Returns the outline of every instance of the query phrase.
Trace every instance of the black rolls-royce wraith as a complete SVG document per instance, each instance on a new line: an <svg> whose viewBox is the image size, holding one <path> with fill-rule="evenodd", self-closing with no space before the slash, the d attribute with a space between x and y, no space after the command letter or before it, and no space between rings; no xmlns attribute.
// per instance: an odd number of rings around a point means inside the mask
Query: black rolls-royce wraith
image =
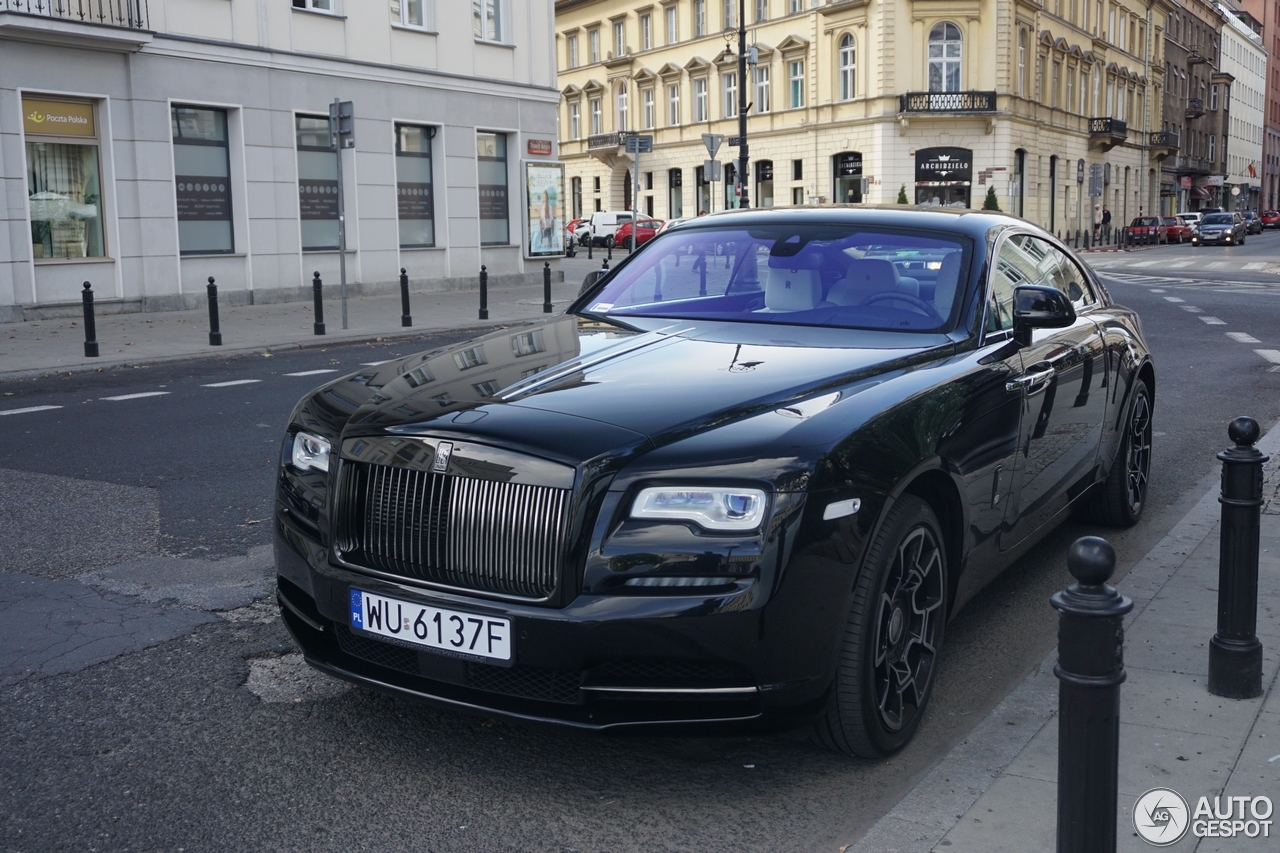
<svg viewBox="0 0 1280 853"><path fill-rule="evenodd" d="M1143 509L1150 459L1154 371L1136 314L1115 304L1090 270L1049 234L1019 219L980 212L831 209L735 212L699 218L670 229L589 286L566 313L383 365L326 384L297 404L283 444L274 523L279 597L284 620L312 665L338 677L463 709L593 728L676 726L727 731L810 718L821 743L858 756L888 755L910 741L930 695L946 623L960 606L1074 509L1117 526L1135 523Z"/></svg>

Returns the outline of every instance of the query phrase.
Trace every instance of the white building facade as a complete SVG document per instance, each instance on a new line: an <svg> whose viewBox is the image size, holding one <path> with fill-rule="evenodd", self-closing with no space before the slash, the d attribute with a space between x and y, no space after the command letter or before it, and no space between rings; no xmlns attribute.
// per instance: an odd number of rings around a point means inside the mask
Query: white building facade
<svg viewBox="0 0 1280 853"><path fill-rule="evenodd" d="M1224 6L1218 6L1224 18L1221 46L1220 70L1231 75L1228 131L1227 136L1227 173L1224 180L1223 202L1225 207L1236 210L1260 209L1264 169L1263 152L1265 124L1267 57L1262 38ZM1211 100L1219 95L1216 84L1210 94Z"/></svg>
<svg viewBox="0 0 1280 853"><path fill-rule="evenodd" d="M543 261L526 259L521 162L556 160L557 101L552 0L83 0L79 4L0 0L0 281L0 323L43 315L78 301L82 282L90 280L105 311L169 310L199 305L209 276L215 276L224 304L305 299L315 270L328 285L338 282L338 156L345 199L347 277L356 293L393 288L403 267L417 286L438 289L473 286L483 263L494 281L540 280ZM328 109L335 99L354 103L354 148L338 154L329 144Z"/></svg>

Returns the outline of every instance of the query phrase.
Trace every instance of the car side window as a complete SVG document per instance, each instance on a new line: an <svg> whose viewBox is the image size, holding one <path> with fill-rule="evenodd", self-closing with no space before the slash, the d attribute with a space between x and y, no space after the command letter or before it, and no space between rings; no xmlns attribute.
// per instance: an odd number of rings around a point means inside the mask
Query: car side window
<svg viewBox="0 0 1280 853"><path fill-rule="evenodd" d="M991 292L987 323L987 332L997 332L1012 329L1014 290L1018 285L1036 283L1027 273L1034 270L1034 264L1030 264L1019 244L1014 243L1021 234L1004 241L994 263L991 281Z"/></svg>
<svg viewBox="0 0 1280 853"><path fill-rule="evenodd" d="M1053 277L1052 284L1067 295L1077 312L1097 304L1097 299L1087 277L1073 259L1054 247L1048 245L1048 252L1057 260L1058 268Z"/></svg>

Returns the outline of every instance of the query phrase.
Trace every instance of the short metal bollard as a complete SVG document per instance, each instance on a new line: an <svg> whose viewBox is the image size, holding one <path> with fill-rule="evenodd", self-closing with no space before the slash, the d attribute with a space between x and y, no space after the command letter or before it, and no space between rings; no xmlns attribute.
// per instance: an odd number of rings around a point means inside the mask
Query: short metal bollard
<svg viewBox="0 0 1280 853"><path fill-rule="evenodd" d="M409 279L406 268L401 268L399 281L400 287L402 310L401 323L403 328L412 326L412 317L410 311L409 284Z"/></svg>
<svg viewBox="0 0 1280 853"><path fill-rule="evenodd" d="M489 318L487 289L488 285L488 275L486 266L482 265L479 277L480 295L479 320L486 320Z"/></svg>
<svg viewBox="0 0 1280 853"><path fill-rule="evenodd" d="M1211 694L1232 699L1254 698L1262 694L1262 646L1256 634L1259 575L1260 519L1263 488L1263 466L1270 458L1253 447L1261 434L1258 422L1242 415L1229 424L1228 433L1235 446L1216 455L1223 464L1221 479L1221 515L1217 630L1210 642L1208 678L1208 689Z"/></svg>
<svg viewBox="0 0 1280 853"><path fill-rule="evenodd" d="M313 277L313 294L315 318L313 325L313 331L315 335L325 335L325 326L323 312L322 289L323 286L319 271L315 271Z"/></svg>
<svg viewBox="0 0 1280 853"><path fill-rule="evenodd" d="M1070 547L1067 560L1069 570L1078 582L1051 596L1051 605L1059 611L1059 661L1053 672L1060 682L1057 799L1057 853L1115 853L1117 842L1118 761L1120 686L1127 676L1123 666L1123 616L1132 610L1133 602L1106 584L1115 569L1115 551L1105 539L1090 536L1077 539Z"/></svg>
<svg viewBox="0 0 1280 853"><path fill-rule="evenodd" d="M96 325L94 313L94 297L90 282L84 281L82 296L85 333L84 353L85 357L100 357L99 345L96 339Z"/></svg>
<svg viewBox="0 0 1280 853"><path fill-rule="evenodd" d="M608 259L607 258L602 261L601 275L605 274L609 269Z"/></svg>
<svg viewBox="0 0 1280 853"><path fill-rule="evenodd" d="M543 312L548 314L553 312L553 307L551 299L551 273L549 261L544 262L543 277L544 295Z"/></svg>
<svg viewBox="0 0 1280 853"><path fill-rule="evenodd" d="M217 288L214 277L210 276L207 280L207 291L210 325L209 340L210 346L222 346L222 339L220 329L218 311L218 301Z"/></svg>
<svg viewBox="0 0 1280 853"><path fill-rule="evenodd" d="M606 241L607 260L612 260L612 250L614 243L613 239L611 238Z"/></svg>
<svg viewBox="0 0 1280 853"><path fill-rule="evenodd" d="M588 230L586 242L587 250L587 254L588 260L593 260L593 256L592 252L594 241L589 231Z"/></svg>

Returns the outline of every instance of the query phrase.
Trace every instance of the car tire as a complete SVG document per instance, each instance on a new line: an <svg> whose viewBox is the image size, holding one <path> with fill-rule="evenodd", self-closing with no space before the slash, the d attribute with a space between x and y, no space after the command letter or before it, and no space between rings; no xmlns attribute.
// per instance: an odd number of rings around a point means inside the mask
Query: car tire
<svg viewBox="0 0 1280 853"><path fill-rule="evenodd" d="M607 248L611 248L615 245L614 236L612 235L607 235L604 239L604 246Z"/></svg>
<svg viewBox="0 0 1280 853"><path fill-rule="evenodd" d="M1151 392L1145 380L1138 379L1135 384L1133 397L1125 423L1125 434L1118 453L1107 479L1097 488L1088 505L1091 520L1111 527L1131 527L1139 520L1145 507L1150 469L1152 445L1152 415Z"/></svg>
<svg viewBox="0 0 1280 853"><path fill-rule="evenodd" d="M881 758L900 751L914 737L932 691L944 636L949 587L946 547L936 515L925 501L910 494L901 496L890 509L868 549L853 591L853 601L841 642L840 658L826 707L814 724L813 737L824 748L863 758Z"/></svg>

